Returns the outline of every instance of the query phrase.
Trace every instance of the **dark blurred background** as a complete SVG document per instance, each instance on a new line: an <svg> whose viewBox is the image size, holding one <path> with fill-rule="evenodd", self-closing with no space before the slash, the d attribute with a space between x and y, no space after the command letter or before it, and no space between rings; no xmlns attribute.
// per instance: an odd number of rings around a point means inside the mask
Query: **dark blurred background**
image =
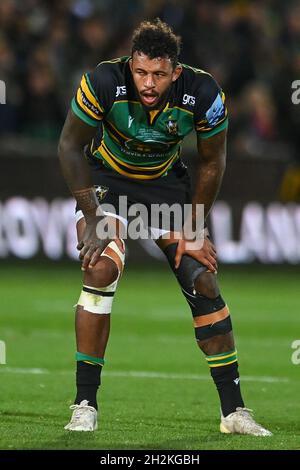
<svg viewBox="0 0 300 470"><path fill-rule="evenodd" d="M124 0L0 0L0 79L6 83L6 105L0 105L0 179L2 222L0 226L0 255L4 258L10 255L28 257L47 254L45 239L51 231L56 232L53 213L69 212L68 193L59 171L56 152L57 143L71 99L82 74L102 61L130 53L130 39L133 30L141 20L159 17L171 25L182 38L183 45L180 61L207 70L215 77L225 91L230 119L228 143L228 166L221 193L212 218L212 230L220 247L226 242L229 255L224 256L223 262L248 262L254 260L265 262L300 262L300 217L297 203L300 199L300 106L292 102L292 83L300 78L300 1L262 0L258 1L154 0L150 1ZM195 157L195 136L190 136L185 144L184 156L191 170ZM11 241L12 229L23 244L17 253ZM25 255L27 239L35 229L37 240ZM63 237L60 242L46 242L66 245L66 228L60 228ZM62 248L57 257L74 255ZM288 253L280 238L279 230L285 242L292 247ZM43 207L45 221L41 223L42 212L37 215L37 207ZM249 247L257 242L256 249L249 254ZM41 230L52 223L44 236ZM58 197L67 204L59 206Z"/></svg>

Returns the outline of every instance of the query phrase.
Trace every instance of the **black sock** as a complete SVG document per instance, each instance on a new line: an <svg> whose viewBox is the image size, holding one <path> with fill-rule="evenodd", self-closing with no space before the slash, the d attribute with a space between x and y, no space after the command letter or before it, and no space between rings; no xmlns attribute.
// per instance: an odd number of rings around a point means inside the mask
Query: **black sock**
<svg viewBox="0 0 300 470"><path fill-rule="evenodd" d="M239 363L235 362L231 364L218 367L211 367L211 375L217 388L219 395L221 403L221 407L224 418L225 417L236 410L237 407L244 407L244 403L241 394L238 369L238 364Z"/></svg>
<svg viewBox="0 0 300 470"><path fill-rule="evenodd" d="M88 405L98 409L97 402L97 391L99 386L101 382L101 374L102 366L98 364L93 364L82 361L77 361L76 383L77 387L77 393L76 398L74 403L79 405L81 401L86 400L89 402Z"/></svg>

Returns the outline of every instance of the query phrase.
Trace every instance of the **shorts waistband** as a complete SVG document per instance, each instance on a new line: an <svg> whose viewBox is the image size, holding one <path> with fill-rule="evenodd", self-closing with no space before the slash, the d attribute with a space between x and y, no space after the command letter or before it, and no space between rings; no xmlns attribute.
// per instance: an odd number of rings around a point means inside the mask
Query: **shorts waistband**
<svg viewBox="0 0 300 470"><path fill-rule="evenodd" d="M85 157L92 167L96 167L96 166L105 172L110 175L119 175L117 172L105 166L101 159L94 156L91 152L89 146L86 146L84 150L84 155ZM187 172L187 167L183 162L181 158L179 156L179 158L170 169L168 173L172 173L172 172L176 174L176 176L180 177L184 176ZM166 176L161 176L155 179L160 179L165 177Z"/></svg>

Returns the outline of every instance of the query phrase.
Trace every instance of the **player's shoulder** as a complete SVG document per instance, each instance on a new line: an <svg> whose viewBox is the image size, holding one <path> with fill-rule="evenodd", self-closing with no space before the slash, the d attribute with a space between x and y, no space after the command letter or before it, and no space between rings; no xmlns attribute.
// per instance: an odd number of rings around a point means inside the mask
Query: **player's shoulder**
<svg viewBox="0 0 300 470"><path fill-rule="evenodd" d="M88 74L94 82L99 83L103 86L110 86L114 85L118 82L122 81L124 77L124 71L127 64L130 58L130 57L126 56L118 58L102 61L90 72Z"/></svg>
<svg viewBox="0 0 300 470"><path fill-rule="evenodd" d="M125 78L127 65L130 58L131 57L125 56L110 60L102 61L91 71L86 74L87 79L98 101L106 111L110 109L116 97L120 94L124 95L126 93Z"/></svg>
<svg viewBox="0 0 300 470"><path fill-rule="evenodd" d="M130 56L124 56L116 58L102 61L96 66L95 70L99 73L111 74L122 73L124 70L124 68L128 62L130 58Z"/></svg>
<svg viewBox="0 0 300 470"><path fill-rule="evenodd" d="M182 73L185 85L194 94L199 97L204 96L215 96L220 90L220 86L214 78L210 73L202 69L198 68L185 64L180 64L182 67Z"/></svg>

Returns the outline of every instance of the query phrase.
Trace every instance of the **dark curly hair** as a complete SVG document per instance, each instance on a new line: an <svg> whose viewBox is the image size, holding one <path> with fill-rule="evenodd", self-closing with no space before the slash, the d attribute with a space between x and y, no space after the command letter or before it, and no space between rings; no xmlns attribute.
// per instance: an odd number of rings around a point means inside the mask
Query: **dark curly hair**
<svg viewBox="0 0 300 470"><path fill-rule="evenodd" d="M178 60L178 56L180 52L181 38L175 35L171 27L167 24L163 22L158 18L153 21L143 21L133 33L132 40L132 54L135 52L142 52L152 59L159 57L166 57L170 59L174 68L175 68Z"/></svg>

